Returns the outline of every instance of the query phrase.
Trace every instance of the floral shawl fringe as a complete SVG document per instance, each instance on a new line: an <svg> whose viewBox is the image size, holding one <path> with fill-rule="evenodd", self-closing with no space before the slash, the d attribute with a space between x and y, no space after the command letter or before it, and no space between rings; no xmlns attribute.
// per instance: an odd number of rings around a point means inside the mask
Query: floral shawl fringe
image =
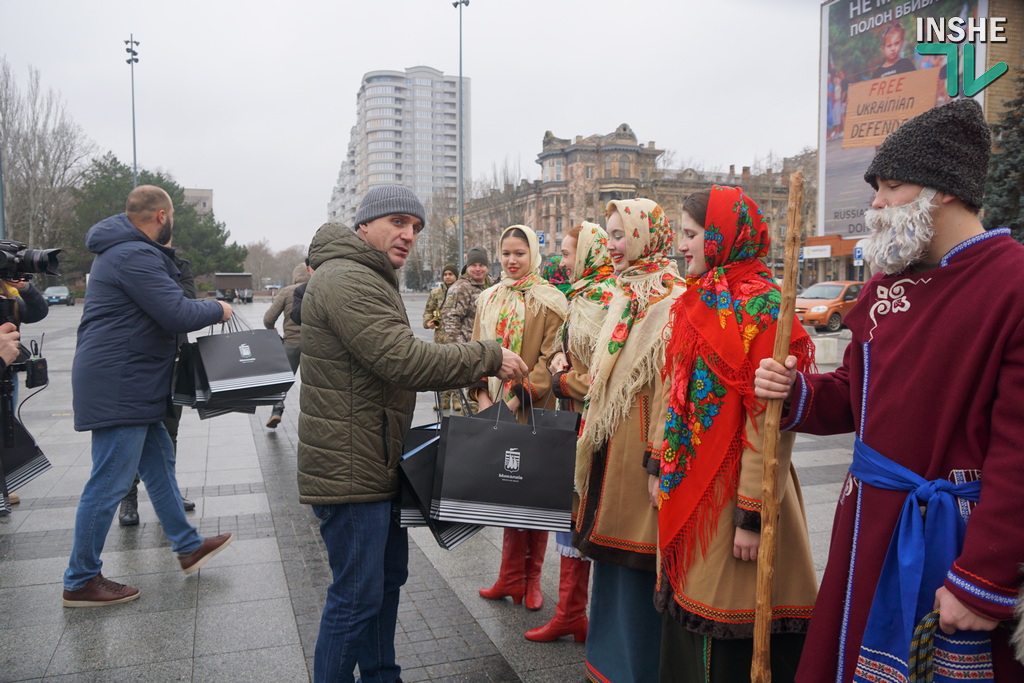
<svg viewBox="0 0 1024 683"><path fill-rule="evenodd" d="M671 334L663 376L672 382L661 464L659 532L663 574L677 594L683 593L686 574L698 546L703 554L713 538L721 510L736 497L741 454L750 446L746 439L747 418L759 414L765 406L753 393L753 373L762 358L772 356L782 293L761 258L767 254L769 239L760 212L739 188L713 187L704 234L704 254L710 268L703 276L687 279L688 289L672 306L670 329ZM813 364L813 344L801 326L795 324L789 352L798 357L798 369L806 370Z"/></svg>

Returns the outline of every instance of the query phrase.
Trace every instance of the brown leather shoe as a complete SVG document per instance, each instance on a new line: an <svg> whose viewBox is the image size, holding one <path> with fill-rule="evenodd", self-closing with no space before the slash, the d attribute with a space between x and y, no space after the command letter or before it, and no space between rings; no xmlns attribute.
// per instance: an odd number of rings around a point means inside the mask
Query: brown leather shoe
<svg viewBox="0 0 1024 683"><path fill-rule="evenodd" d="M197 571L210 559L232 542L234 537L232 533L206 538L198 549L186 555L179 555L178 558L181 566L185 574L191 574Z"/></svg>
<svg viewBox="0 0 1024 683"><path fill-rule="evenodd" d="M105 578L99 573L82 588L74 591L63 590L63 607L92 607L124 603L139 598L140 594L136 588L115 582Z"/></svg>

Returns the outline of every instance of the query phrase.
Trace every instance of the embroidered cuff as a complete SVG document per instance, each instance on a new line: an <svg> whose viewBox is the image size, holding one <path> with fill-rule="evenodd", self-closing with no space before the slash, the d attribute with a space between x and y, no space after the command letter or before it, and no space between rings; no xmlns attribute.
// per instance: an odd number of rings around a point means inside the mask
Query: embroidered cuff
<svg viewBox="0 0 1024 683"><path fill-rule="evenodd" d="M569 392L567 380L567 371L560 371L552 376L552 389L556 397L560 399L571 400L572 396Z"/></svg>
<svg viewBox="0 0 1024 683"><path fill-rule="evenodd" d="M649 475L656 476L660 476L660 460L649 458L646 462L645 467L646 471Z"/></svg>
<svg viewBox="0 0 1024 683"><path fill-rule="evenodd" d="M733 512L733 523L735 527L754 532L760 533L761 529L761 516L759 511L745 509L737 506Z"/></svg>
<svg viewBox="0 0 1024 683"><path fill-rule="evenodd" d="M783 418L780 427L781 430L786 431L794 429L800 426L806 417L806 410L812 390L807 382L802 372L798 372L796 380L793 386L790 399L787 403L788 409L787 413Z"/></svg>
<svg viewBox="0 0 1024 683"><path fill-rule="evenodd" d="M945 583L946 587L965 603L968 608L980 613L984 616L998 620L1010 619L1017 602L1017 593L1015 589L999 586L965 570L955 563L946 576Z"/></svg>

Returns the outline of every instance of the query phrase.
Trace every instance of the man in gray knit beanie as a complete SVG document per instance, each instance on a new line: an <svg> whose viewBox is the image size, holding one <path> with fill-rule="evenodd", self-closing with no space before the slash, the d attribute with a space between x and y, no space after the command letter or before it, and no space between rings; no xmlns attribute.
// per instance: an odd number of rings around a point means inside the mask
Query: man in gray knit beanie
<svg viewBox="0 0 1024 683"><path fill-rule="evenodd" d="M1018 527L1024 515L1024 470L1020 453L1024 435L1024 248L1006 228L985 229L979 219L991 141L979 104L965 98L932 109L904 123L883 142L865 176L876 192L866 219L873 232L865 255L877 269L845 320L853 340L841 366L831 373L798 373L793 355L783 365L768 357L755 372L754 393L760 399L792 399L781 428L820 434L857 433L852 462L834 517L829 555L795 679L801 681L846 680L874 680L878 671L888 671L885 680L910 680L907 661L915 626L932 610L938 611L936 638L957 643L956 655L935 648L934 667L955 670L964 662L984 662L988 681L1024 681L1024 665L1011 654L1009 629L996 627L1013 618L1024 555L1024 537Z"/></svg>
<svg viewBox="0 0 1024 683"><path fill-rule="evenodd" d="M394 646L401 588L408 576L408 534L392 516L392 502L398 492L398 467L416 406L416 392L460 388L488 375L508 380L524 377L528 369L520 357L492 340L468 341L462 344L432 344L414 336L399 288L398 269L405 264L424 225L424 208L412 191L392 185L370 188L357 210L354 231L340 223L327 223L318 230L308 250L309 264L314 270L303 298L300 412L298 423L297 479L300 504L309 504L318 520L333 579L328 588L314 655L314 681L351 681L357 664L363 681L393 682L401 679Z"/></svg>

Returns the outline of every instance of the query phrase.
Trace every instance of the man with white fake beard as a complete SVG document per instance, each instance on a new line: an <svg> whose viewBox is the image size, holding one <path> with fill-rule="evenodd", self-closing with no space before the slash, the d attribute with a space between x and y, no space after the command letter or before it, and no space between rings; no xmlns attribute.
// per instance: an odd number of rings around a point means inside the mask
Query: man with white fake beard
<svg viewBox="0 0 1024 683"><path fill-rule="evenodd" d="M796 681L907 680L914 627L936 609L934 665L952 678L969 677L973 680L1024 680L1024 668L1011 654L1008 629L995 627L1012 618L1024 555L1024 536L1018 527L1024 512L1024 250L1005 228L985 231L979 219L992 140L980 106L971 99L959 99L907 121L883 142L864 177L876 191L867 220L873 231L865 254L876 272L845 321L854 336L840 368L826 375L797 373L792 358L783 366L768 358L755 373L756 396L789 400L782 428L817 434L857 433L853 460L839 499L828 560Z"/></svg>

